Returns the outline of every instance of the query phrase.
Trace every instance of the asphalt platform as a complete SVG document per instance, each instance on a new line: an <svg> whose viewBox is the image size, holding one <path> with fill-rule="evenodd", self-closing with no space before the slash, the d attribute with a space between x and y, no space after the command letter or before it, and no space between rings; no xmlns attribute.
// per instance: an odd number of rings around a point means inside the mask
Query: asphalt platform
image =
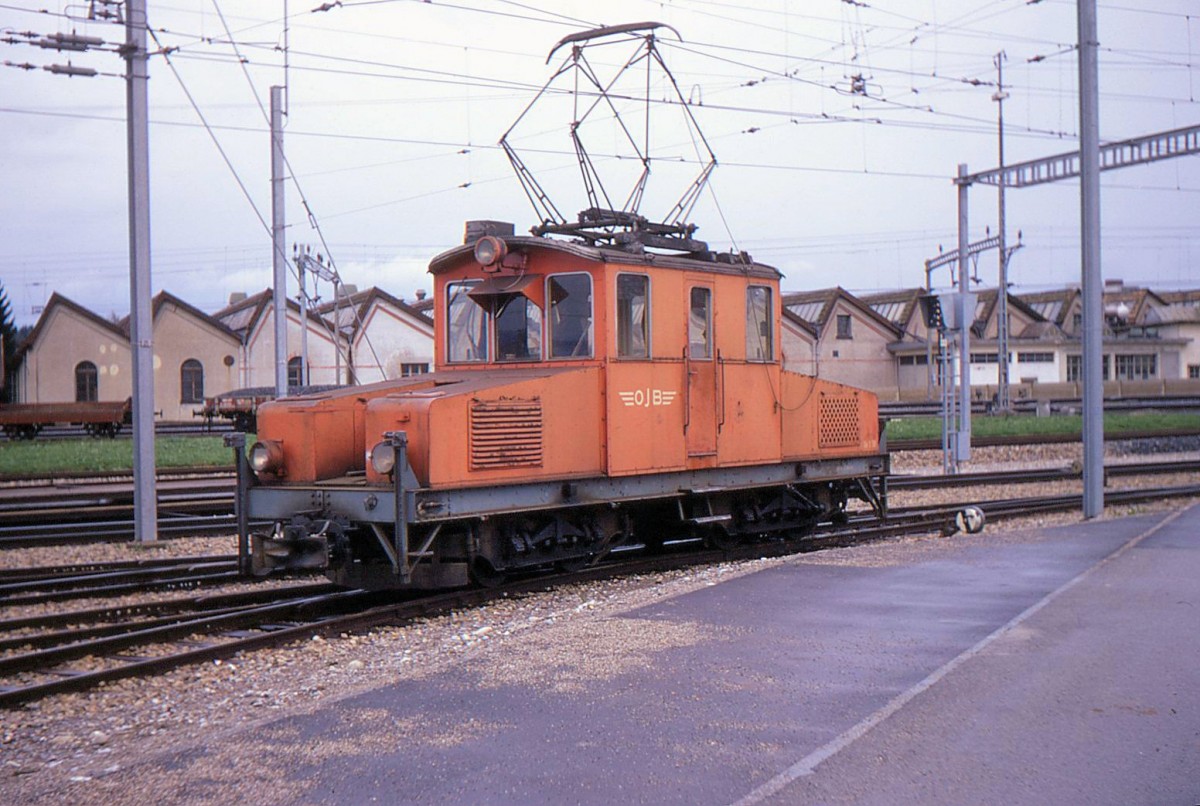
<svg viewBox="0 0 1200 806"><path fill-rule="evenodd" d="M269 763L285 773L290 793L278 800L301 803L532 804L1195 804L1200 803L1200 505L1188 509L1032 531L1024 536L941 540L938 552L872 552L870 561L794 560L627 612L613 621L629 632L634 661L594 677L576 674L537 683L471 664L434 678L406 679L216 738L210 744L160 761L180 777L180 797L205 800L205 785L187 770L226 757L232 765ZM299 749L333 742L338 749L309 758ZM646 635L664 640L647 650ZM619 660L621 642L606 652Z"/></svg>

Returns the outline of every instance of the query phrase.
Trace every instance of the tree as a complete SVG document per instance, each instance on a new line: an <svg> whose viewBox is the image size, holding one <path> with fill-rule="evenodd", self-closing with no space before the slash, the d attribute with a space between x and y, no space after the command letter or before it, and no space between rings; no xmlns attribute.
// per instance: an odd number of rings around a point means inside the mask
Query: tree
<svg viewBox="0 0 1200 806"><path fill-rule="evenodd" d="M3 369L0 375L0 399L4 402L11 402L12 384L10 380L15 371L14 360L19 341L10 304L2 282L0 282L0 339L3 343L2 364Z"/></svg>

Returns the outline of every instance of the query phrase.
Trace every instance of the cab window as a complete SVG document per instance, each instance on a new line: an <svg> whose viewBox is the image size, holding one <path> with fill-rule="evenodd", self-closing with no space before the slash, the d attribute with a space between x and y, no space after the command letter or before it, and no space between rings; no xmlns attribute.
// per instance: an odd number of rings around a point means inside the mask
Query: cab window
<svg viewBox="0 0 1200 806"><path fill-rule="evenodd" d="M773 340L771 288L763 286L749 286L746 293L746 356L748 361L773 361Z"/></svg>
<svg viewBox="0 0 1200 806"><path fill-rule="evenodd" d="M495 314L496 346L496 361L535 361L541 359L542 310L533 302L522 294L517 294L504 301Z"/></svg>
<svg viewBox="0 0 1200 806"><path fill-rule="evenodd" d="M476 282L449 283L447 290L447 361L452 362L483 362L488 360L487 327L487 313L467 295Z"/></svg>
<svg viewBox="0 0 1200 806"><path fill-rule="evenodd" d="M619 357L630 358L648 358L650 353L649 279L646 275L619 274L617 278L616 303L617 337L617 352Z"/></svg>
<svg viewBox="0 0 1200 806"><path fill-rule="evenodd" d="M548 336L551 358L584 358L592 356L592 299L591 276L587 274L552 275L547 281L548 319Z"/></svg>
<svg viewBox="0 0 1200 806"><path fill-rule="evenodd" d="M711 359L712 342L711 289L703 287L692 287L690 294L690 306L688 326L688 342L689 356L692 360Z"/></svg>

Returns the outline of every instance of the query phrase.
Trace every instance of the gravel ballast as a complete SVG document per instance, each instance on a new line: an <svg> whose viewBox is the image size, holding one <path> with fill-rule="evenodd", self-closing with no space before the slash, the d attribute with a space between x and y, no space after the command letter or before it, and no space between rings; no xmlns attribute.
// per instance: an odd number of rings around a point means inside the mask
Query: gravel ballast
<svg viewBox="0 0 1200 806"><path fill-rule="evenodd" d="M924 536L784 558L762 559L569 586L395 627L326 639L316 638L231 659L177 670L155 678L117 681L89 693L55 696L0 715L0 803L92 802L101 791L107 804L175 801L171 780L141 782L133 789L108 787L104 781L165 751L197 746L250 725L263 726L278 715L324 708L344 697L406 678L428 678L457 663L479 665L496 681L556 687L567 694L588 678L612 676L640 662L644 652L699 642L698 627L681 623L664 632L660 623L618 630L614 618L638 607L784 563L891 565L931 559L968 541L1020 543L1037 540L1039 527L1080 522L1077 513L1068 513L989 525L981 535ZM0 568L171 555L182 556L232 552L233 537L166 541L153 548L105 545L27 549L0 553ZM969 470L1068 465L1082 457L1078 445L1046 445L1029 448L977 449ZM393 729L429 740L451 743L494 731L495 726L396 725ZM939 472L940 452L894 455L894 473ZM1177 509L1190 502L1173 501L1137 507L1109 507L1104 518ZM283 787L275 792L255 791L256 802L287 802L297 794ZM934 503L941 491L913 491L895 505ZM1008 498L1021 494L1007 487L978 496ZM1154 484L1182 483L1161 475L1148 480ZM1131 461L1145 461L1145 454L1128 454ZM1185 452L1175 458L1195 459L1195 453ZM1043 483L1038 494L1052 492Z"/></svg>

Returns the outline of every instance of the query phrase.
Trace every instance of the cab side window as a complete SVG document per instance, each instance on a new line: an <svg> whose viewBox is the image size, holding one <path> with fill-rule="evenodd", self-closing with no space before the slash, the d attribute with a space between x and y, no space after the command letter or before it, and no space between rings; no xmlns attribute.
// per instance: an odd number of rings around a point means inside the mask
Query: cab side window
<svg viewBox="0 0 1200 806"><path fill-rule="evenodd" d="M452 362L482 362L488 360L487 327L487 316L485 311L467 295L476 282L451 283L447 289L447 314L446 321L447 361Z"/></svg>
<svg viewBox="0 0 1200 806"><path fill-rule="evenodd" d="M773 337L771 288L763 286L748 286L746 294L746 356L748 361L773 361Z"/></svg>
<svg viewBox="0 0 1200 806"><path fill-rule="evenodd" d="M551 358L584 358L592 356L592 297L591 276L587 274L552 275L547 281L547 299L549 304L548 323L548 334Z"/></svg>
<svg viewBox="0 0 1200 806"><path fill-rule="evenodd" d="M688 341L689 357L693 360L710 359L712 355L712 329L711 290L704 287L693 287L690 292L690 305L688 327Z"/></svg>
<svg viewBox="0 0 1200 806"><path fill-rule="evenodd" d="M626 274L619 274L617 278L616 301L617 341L617 353L620 358L648 358L650 353L649 277L644 275Z"/></svg>

